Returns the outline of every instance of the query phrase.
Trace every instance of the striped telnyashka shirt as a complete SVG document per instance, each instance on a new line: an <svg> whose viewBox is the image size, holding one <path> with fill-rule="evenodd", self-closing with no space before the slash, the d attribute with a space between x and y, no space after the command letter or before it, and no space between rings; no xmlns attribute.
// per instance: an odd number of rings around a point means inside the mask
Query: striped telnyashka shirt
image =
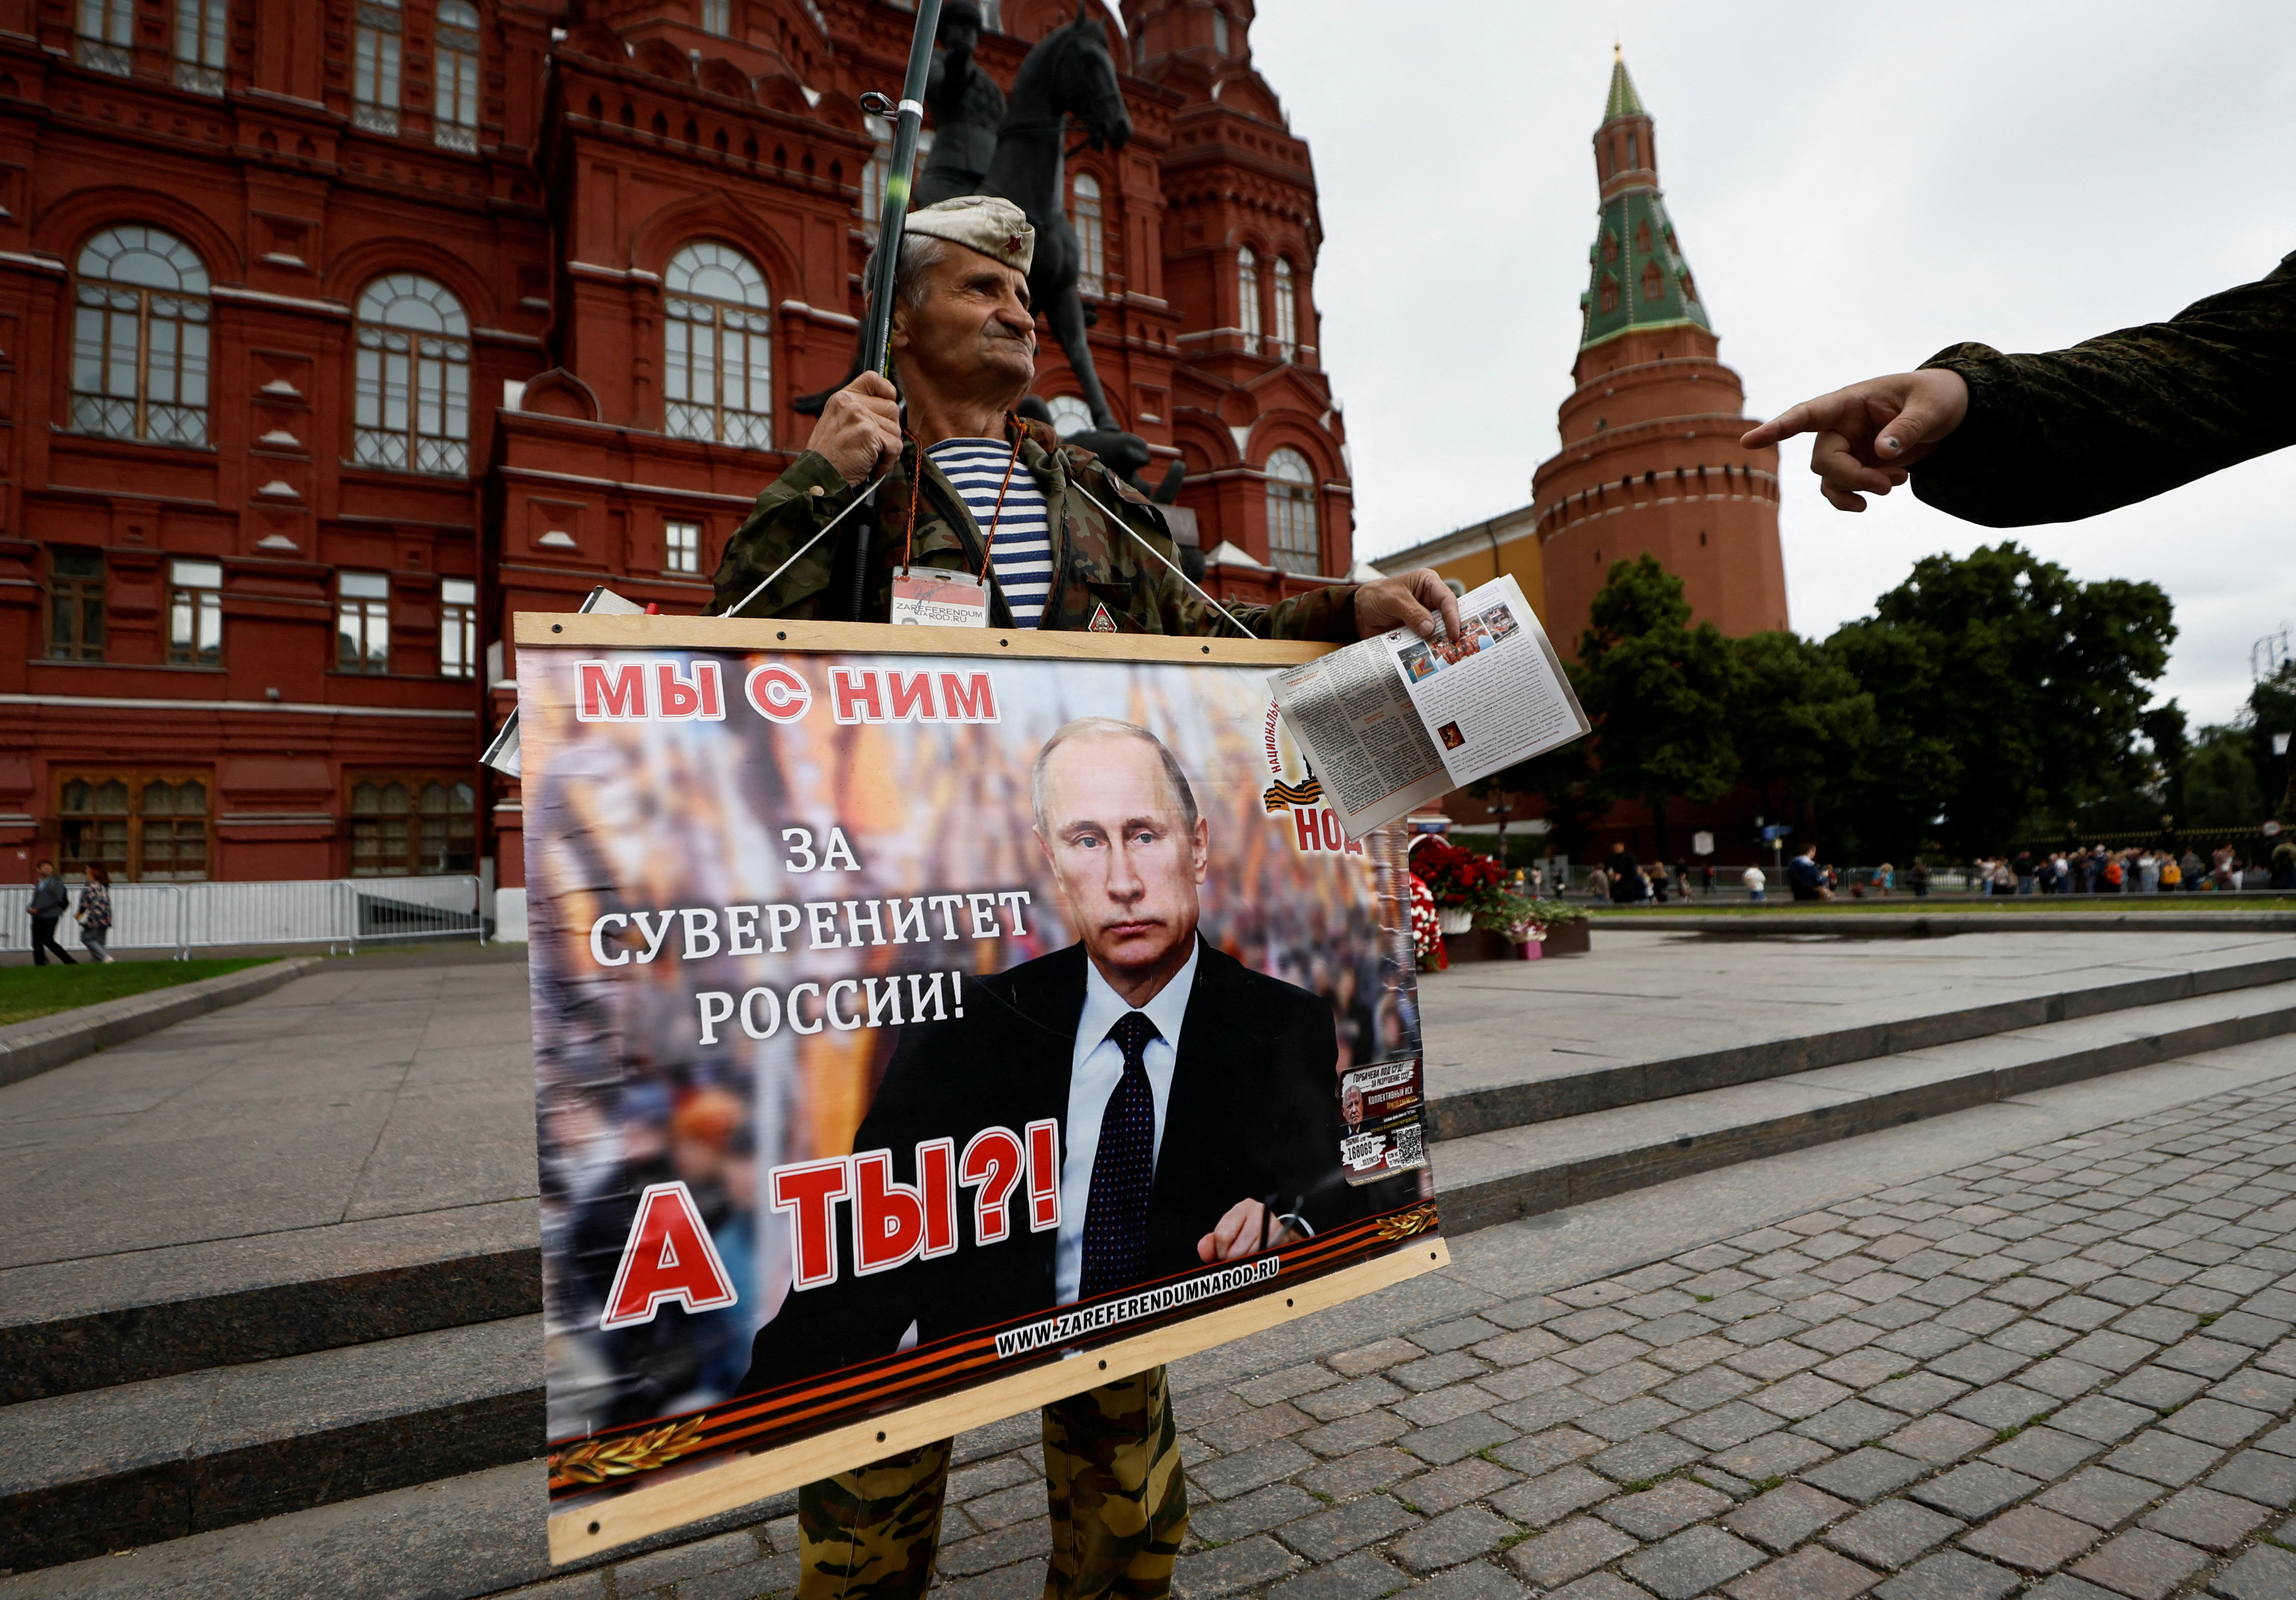
<svg viewBox="0 0 2296 1600"><path fill-rule="evenodd" d="M1002 440L976 438L943 439L926 452L956 489L984 536L993 531L992 556L995 575L1019 628L1037 627L1053 582L1053 553L1048 535L1047 505L1041 489L1025 466L1013 462L1013 446ZM1005 485L1001 515L998 509L999 485ZM1013 468L1006 485L1007 466Z"/></svg>

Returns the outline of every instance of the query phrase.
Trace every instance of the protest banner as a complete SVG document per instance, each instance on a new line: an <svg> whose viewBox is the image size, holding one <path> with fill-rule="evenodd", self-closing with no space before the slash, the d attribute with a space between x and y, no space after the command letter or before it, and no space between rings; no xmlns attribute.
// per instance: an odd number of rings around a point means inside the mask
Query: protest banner
<svg viewBox="0 0 2296 1600"><path fill-rule="evenodd" d="M1401 836L1347 837L1275 711L1267 676L1326 648L1293 643L563 613L516 619L542 1200L553 1559L579 1558L1093 1387L1435 1268L1446 1261L1425 1157L1419 1022Z"/></svg>

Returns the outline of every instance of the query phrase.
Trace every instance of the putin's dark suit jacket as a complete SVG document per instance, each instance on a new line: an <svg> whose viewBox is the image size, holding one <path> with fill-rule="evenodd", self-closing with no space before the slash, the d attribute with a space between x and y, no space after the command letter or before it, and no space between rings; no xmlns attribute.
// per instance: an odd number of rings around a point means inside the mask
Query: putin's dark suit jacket
<svg viewBox="0 0 2296 1600"><path fill-rule="evenodd" d="M1338 1104L1334 1022L1327 1002L1200 943L1197 972L1182 1027L1151 1196L1143 1282L1202 1267L1196 1244L1238 1201L1279 1195L1278 1210L1297 1210L1319 1231L1362 1214L1361 1201L1340 1177L1339 1146L1345 1131ZM1086 953L1080 943L990 978L966 980L964 1019L906 1027L854 1143L856 1151L890 1149L897 1180L914 1184L917 1143L948 1136L961 1152L974 1132L998 1125L1020 1134L1029 1121L1051 1118L1066 1128L1076 1031L1084 1004ZM859 1279L853 1272L849 1205L839 1206L840 1279L833 1284L789 1294L778 1316L758 1333L742 1393L893 1352L913 1321L921 1343L1054 1308L1055 1230L1030 1231L1026 1183L1012 1191L1010 1232L1001 1243L975 1243L972 1189L959 1189L956 1252Z"/></svg>

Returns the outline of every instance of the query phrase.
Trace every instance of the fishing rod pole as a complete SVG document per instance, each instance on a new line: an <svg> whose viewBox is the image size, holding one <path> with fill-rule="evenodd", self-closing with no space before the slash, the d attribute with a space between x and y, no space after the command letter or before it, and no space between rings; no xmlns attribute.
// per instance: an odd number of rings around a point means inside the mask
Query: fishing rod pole
<svg viewBox="0 0 2296 1600"><path fill-rule="evenodd" d="M879 236L870 279L861 345L862 369L890 375L890 327L898 262L912 191L912 182L942 0L916 0L915 21L901 98L896 106L873 90L860 97L864 109L877 116L892 114L895 123L894 141L880 209ZM867 603L872 548L876 530L873 515L861 518L834 565L850 574L845 608L850 619L862 621ZM863 497L873 509L875 485Z"/></svg>

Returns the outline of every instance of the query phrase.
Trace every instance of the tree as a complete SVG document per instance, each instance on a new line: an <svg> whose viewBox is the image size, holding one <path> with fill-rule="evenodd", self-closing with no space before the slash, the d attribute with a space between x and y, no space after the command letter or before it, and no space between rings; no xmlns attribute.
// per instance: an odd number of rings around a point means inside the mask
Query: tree
<svg viewBox="0 0 2296 1600"><path fill-rule="evenodd" d="M1683 582L1646 553L1636 561L1613 563L1605 585L1594 599L1572 682L1594 726L1592 794L1600 799L1639 798L1652 812L1660 858L1669 857L1666 819L1668 803L1677 795L1698 802L1718 799L1736 780L1739 767L1726 722L1733 666L1728 644L1710 622L1692 628Z"/></svg>
<svg viewBox="0 0 2296 1600"><path fill-rule="evenodd" d="M1866 765L1876 727L1874 697L1845 667L1819 645L1783 629L1751 635L1732 641L1734 671L1727 707L1727 727L1745 779L1757 789L1764 816L1775 819L1792 808L1798 822L1808 825L1819 808L1856 791L1866 778Z"/></svg>
<svg viewBox="0 0 2296 1600"><path fill-rule="evenodd" d="M2290 786L2290 757L2272 754L2273 737L2296 730L2296 662L2287 662L2252 688L2245 719L2248 755L2253 766L2262 808L2242 826L2274 815L2284 822L2292 819L2281 815Z"/></svg>
<svg viewBox="0 0 2296 1600"><path fill-rule="evenodd" d="M2236 726L2204 726L2184 768L2184 782L2186 812L2178 814L2179 826L2202 829L2252 827L2267 814L2267 803L2249 749L2251 729Z"/></svg>
<svg viewBox="0 0 2296 1600"><path fill-rule="evenodd" d="M1915 849L1931 836L1960 854L1988 853L2073 816L2084 800L2144 782L2149 757L2136 745L2145 708L2175 635L2169 600L2154 584L2109 579L2086 584L2007 541L1963 557L1926 557L1906 582L1880 598L1874 616L1845 625L1826 647L1874 694L1878 722L1875 758L1856 803L1874 846L1894 852Z"/></svg>

